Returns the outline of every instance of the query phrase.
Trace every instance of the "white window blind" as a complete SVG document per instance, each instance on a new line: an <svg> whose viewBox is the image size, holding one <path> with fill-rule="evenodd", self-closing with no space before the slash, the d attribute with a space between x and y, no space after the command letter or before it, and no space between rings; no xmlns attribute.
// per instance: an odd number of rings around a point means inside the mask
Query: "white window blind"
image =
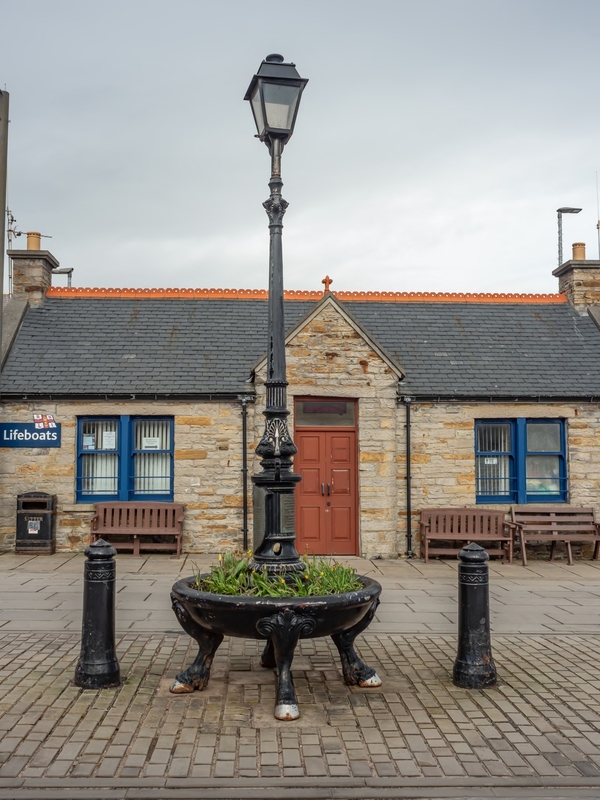
<svg viewBox="0 0 600 800"><path fill-rule="evenodd" d="M476 467L477 494L497 496L510 495L511 491L510 471L511 451L511 425L503 423L490 423L488 424L479 424L477 428L477 451L482 454L477 456Z"/></svg>
<svg viewBox="0 0 600 800"><path fill-rule="evenodd" d="M169 495L171 491L171 457L170 453L171 443L171 426L169 420L142 419L134 422L134 465L133 478L135 495L152 494L164 494Z"/></svg>
<svg viewBox="0 0 600 800"><path fill-rule="evenodd" d="M90 420L82 422L81 431L82 464L81 491L86 494L93 495L118 495L118 420Z"/></svg>

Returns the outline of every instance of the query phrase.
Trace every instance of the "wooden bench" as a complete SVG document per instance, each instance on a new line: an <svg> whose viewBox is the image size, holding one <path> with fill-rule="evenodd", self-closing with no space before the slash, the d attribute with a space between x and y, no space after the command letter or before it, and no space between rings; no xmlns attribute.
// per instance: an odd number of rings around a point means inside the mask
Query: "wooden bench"
<svg viewBox="0 0 600 800"><path fill-rule="evenodd" d="M550 560L554 559L557 542L565 543L569 566L573 564L571 545L574 542L595 543L593 558L598 559L600 544L600 526L595 519L595 512L593 508L583 508L561 505L526 505L511 507L509 526L520 543L523 566L527 566L526 543L531 542L552 542Z"/></svg>
<svg viewBox="0 0 600 800"><path fill-rule="evenodd" d="M512 533L505 521L505 512L479 508L435 508L422 510L420 521L421 545L421 555L427 564L430 555L456 555L467 543L498 542L499 547L487 549L488 554L502 556L512 563L513 557L513 544ZM431 541L454 542L453 546L431 547Z"/></svg>
<svg viewBox="0 0 600 800"><path fill-rule="evenodd" d="M106 539L118 551L132 551L134 556L140 556L140 548L172 552L178 559L181 555L184 504L153 502L107 502L95 504L95 514L91 521L91 541L94 542L101 538Z"/></svg>

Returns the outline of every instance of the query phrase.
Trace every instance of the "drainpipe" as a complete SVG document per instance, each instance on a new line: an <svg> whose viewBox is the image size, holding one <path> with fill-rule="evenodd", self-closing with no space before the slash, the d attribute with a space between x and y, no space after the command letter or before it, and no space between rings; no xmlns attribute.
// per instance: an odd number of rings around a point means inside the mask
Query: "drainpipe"
<svg viewBox="0 0 600 800"><path fill-rule="evenodd" d="M248 402L254 399L247 396L240 396L242 420L242 482L243 504L243 523L242 530L244 551L248 551L248 474L247 451L247 406Z"/></svg>
<svg viewBox="0 0 600 800"><path fill-rule="evenodd" d="M9 106L9 94L5 91L0 90L0 343L2 339L3 305L4 279L4 264L6 207L8 152Z"/></svg>
<svg viewBox="0 0 600 800"><path fill-rule="evenodd" d="M407 526L406 543L407 547L406 552L406 558L413 558L412 545L412 507L411 484L412 475L411 468L411 406L412 398L405 395L402 399L405 405L406 417L406 506Z"/></svg>

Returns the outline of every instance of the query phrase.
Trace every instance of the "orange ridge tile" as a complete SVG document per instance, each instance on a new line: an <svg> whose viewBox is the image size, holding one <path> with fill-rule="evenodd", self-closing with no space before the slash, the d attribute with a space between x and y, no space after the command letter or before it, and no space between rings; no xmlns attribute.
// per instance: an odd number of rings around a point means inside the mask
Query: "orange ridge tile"
<svg viewBox="0 0 600 800"><path fill-rule="evenodd" d="M334 292L330 290L330 294L342 301L400 302L502 303L567 303L565 294L551 293L546 294L530 293L481 293L459 292L408 292L342 291ZM50 287L45 296L62 298L131 299L266 299L269 293L264 289L202 289L152 288L148 289L134 288ZM321 291L295 290L288 290L283 293L286 300L321 300L325 294Z"/></svg>

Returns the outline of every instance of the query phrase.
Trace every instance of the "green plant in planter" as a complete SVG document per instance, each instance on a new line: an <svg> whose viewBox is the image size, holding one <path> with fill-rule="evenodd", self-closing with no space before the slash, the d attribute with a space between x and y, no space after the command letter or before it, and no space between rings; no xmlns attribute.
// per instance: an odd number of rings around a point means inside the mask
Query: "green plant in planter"
<svg viewBox="0 0 600 800"><path fill-rule="evenodd" d="M356 570L322 558L301 556L305 567L304 572L286 576L273 577L268 575L266 568L259 571L250 568L250 552L246 557L230 553L219 555L219 563L211 567L211 572L207 575L197 574L195 584L198 590L216 594L259 597L275 597L316 596L337 594L360 590L364 586L356 574Z"/></svg>

